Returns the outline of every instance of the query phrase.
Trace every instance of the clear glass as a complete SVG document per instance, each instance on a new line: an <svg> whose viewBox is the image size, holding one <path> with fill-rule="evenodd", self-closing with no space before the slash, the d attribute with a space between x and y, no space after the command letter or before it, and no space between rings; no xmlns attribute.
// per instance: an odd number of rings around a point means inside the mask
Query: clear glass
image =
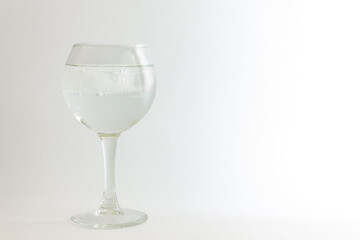
<svg viewBox="0 0 360 240"><path fill-rule="evenodd" d="M143 212L121 208L118 203L115 184L115 161L117 140L121 133L134 125L147 113L154 99L156 86L153 65L150 61L146 46L138 44L122 45L78 44L74 44L66 64L63 82L63 92L66 103L77 120L90 129L96 132L101 139L104 162L104 189L102 202L97 210L72 216L71 220L81 227L100 229L107 229L127 227L143 223L147 220L147 215Z"/></svg>

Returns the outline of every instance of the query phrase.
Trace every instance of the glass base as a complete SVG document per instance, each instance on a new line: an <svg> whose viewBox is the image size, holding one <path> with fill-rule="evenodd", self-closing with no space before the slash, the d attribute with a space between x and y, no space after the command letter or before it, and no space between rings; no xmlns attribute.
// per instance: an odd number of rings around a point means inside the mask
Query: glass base
<svg viewBox="0 0 360 240"><path fill-rule="evenodd" d="M133 226L144 223L148 218L146 214L142 212L134 210L126 209L122 209L122 212L118 211L106 212L100 210L92 212L75 215L71 219L77 226L85 228L98 229L112 229L128 227Z"/></svg>

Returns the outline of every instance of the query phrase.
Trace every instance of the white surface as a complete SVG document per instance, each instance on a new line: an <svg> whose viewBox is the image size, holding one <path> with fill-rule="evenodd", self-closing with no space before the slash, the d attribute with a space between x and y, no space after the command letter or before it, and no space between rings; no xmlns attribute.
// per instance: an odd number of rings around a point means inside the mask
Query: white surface
<svg viewBox="0 0 360 240"><path fill-rule="evenodd" d="M358 1L249 1L164 1L120 1L110 0L50 1L46 0L20 1L0 0L0 134L0 222L0 236L9 239L87 239L127 237L131 239L240 239L335 239L360 239L355 227L359 223L360 207L359 180L360 157L359 70L360 59L359 6ZM116 231L93 231L74 228L66 220L77 209L93 206L99 203L102 189L102 165L100 143L95 135L76 121L66 107L62 96L61 81L65 61L74 42L111 43L147 43L156 68L158 83L157 95L151 109L141 122L120 137L118 149L118 171L117 186L122 206L143 210L149 214L150 221L142 226Z"/></svg>
<svg viewBox="0 0 360 240"><path fill-rule="evenodd" d="M158 209L152 211L148 209L149 219L146 223L138 226L123 229L113 230L97 230L83 229L73 226L71 222L66 218L75 208L69 204L63 202L59 203L40 200L24 202L15 201L16 205L11 205L2 213L12 217L7 219L1 218L0 221L1 238L10 240L17 239L34 239L43 240L51 238L55 240L66 239L170 239L178 240L183 239L242 239L247 240L260 239L293 240L314 239L318 240L327 239L359 239L360 231L358 224L347 222L334 221L334 219L322 219L283 217L257 217L235 216L222 216L221 214L210 211L206 214L184 214L169 208L167 213L160 213Z"/></svg>
<svg viewBox="0 0 360 240"><path fill-rule="evenodd" d="M19 204L18 200L16 206L12 206L2 213L12 217L4 220L3 216L0 220L0 229L2 239L30 239L45 240L50 238L55 240L66 239L170 239L178 240L187 239L205 239L209 240L226 239L242 239L246 240L263 239L286 240L290 239L294 240L313 239L319 240L326 239L359 239L360 231L358 224L347 222L334 221L334 219L327 219L319 220L308 218L280 217L266 217L222 216L217 213L213 215L211 210L208 214L194 215L181 214L170 209L166 214L160 214L158 210L150 211L149 208L147 212L150 216L149 220L144 224L137 226L123 229L113 230L95 230L83 229L73 226L71 222L66 218L75 208L69 204L44 201L33 201Z"/></svg>

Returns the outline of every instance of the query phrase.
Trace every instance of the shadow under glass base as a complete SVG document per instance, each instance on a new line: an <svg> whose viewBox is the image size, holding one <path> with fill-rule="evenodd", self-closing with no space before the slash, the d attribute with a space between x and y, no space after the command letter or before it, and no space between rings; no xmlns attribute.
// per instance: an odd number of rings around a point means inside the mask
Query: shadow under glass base
<svg viewBox="0 0 360 240"><path fill-rule="evenodd" d="M77 226L85 228L96 229L110 229L123 228L133 226L144 223L148 218L146 214L142 212L135 210L126 209L122 209L122 212L116 211L107 212L101 211L95 211L76 215L70 218Z"/></svg>

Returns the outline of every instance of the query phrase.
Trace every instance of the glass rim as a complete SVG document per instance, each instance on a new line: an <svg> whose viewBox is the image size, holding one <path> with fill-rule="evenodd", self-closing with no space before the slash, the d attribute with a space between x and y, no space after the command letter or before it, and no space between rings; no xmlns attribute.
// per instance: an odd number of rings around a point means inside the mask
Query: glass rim
<svg viewBox="0 0 360 240"><path fill-rule="evenodd" d="M123 44L105 44L87 43L77 43L73 44L73 47L115 47L132 48L146 48L148 47L144 44L133 43Z"/></svg>

